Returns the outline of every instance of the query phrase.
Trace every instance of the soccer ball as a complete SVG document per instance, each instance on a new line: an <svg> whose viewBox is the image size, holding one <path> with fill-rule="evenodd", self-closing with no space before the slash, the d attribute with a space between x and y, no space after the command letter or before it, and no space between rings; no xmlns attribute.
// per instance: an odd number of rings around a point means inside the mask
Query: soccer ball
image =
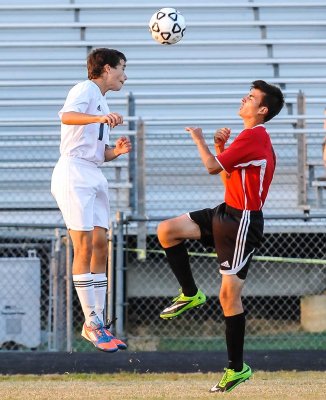
<svg viewBox="0 0 326 400"><path fill-rule="evenodd" d="M153 14L150 20L149 25L149 30L154 40L155 40L161 44L167 45L174 44L180 41L184 35L186 27L185 20L183 16L180 12L173 8L162 8Z"/></svg>

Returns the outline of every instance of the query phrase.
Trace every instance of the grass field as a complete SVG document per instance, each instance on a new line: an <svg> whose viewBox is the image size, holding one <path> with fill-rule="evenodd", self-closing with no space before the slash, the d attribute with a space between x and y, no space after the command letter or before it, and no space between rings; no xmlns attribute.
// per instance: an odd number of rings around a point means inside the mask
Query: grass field
<svg viewBox="0 0 326 400"><path fill-rule="evenodd" d="M238 386L233 392L225 394L208 393L209 388L218 381L219 375L211 373L205 374L200 373L192 374L139 374L125 373L100 375L96 374L46 375L42 376L26 375L0 376L0 400L63 400L67 399L82 400L91 400L95 399L108 400L176 400L180 399L189 400L202 400L223 397L228 399L255 400L320 400L325 399L326 387L326 372L281 372L256 372L250 380Z"/></svg>

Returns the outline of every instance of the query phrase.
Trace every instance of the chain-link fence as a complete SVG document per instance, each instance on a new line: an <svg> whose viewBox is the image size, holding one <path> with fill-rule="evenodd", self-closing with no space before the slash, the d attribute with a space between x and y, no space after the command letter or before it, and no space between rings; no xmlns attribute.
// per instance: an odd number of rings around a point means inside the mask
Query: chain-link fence
<svg viewBox="0 0 326 400"><path fill-rule="evenodd" d="M7 227L0 227L0 269L1 273L0 290L1 294L0 299L0 342L2 349L13 349L24 348L44 350L50 349L51 319L51 307L53 284L51 280L51 265L54 252L54 242L52 236L39 230L27 230L25 226L20 229Z"/></svg>
<svg viewBox="0 0 326 400"><path fill-rule="evenodd" d="M192 269L197 283L207 296L207 303L199 309L192 310L173 320L162 320L159 316L160 312L178 293L178 284L172 273L155 234L157 220L149 221L125 219L120 215L110 232L108 243L109 247L107 313L109 319L118 318L114 327L116 334L126 339L130 350L216 350L224 348L224 322L218 297L220 278L216 257L212 249L204 249L198 241L187 242ZM282 220L268 220L264 240L251 265L243 293L243 301L247 317L246 349L314 349L325 348L326 342L326 257L325 252L326 228L325 219L295 220L295 230L290 228L290 222ZM16 225L0 227L0 269L2 277L0 283L0 345L3 350L93 351L94 347L81 338L80 334L84 318L71 278L72 249L64 228ZM142 240L135 232L144 232L148 232Z"/></svg>
<svg viewBox="0 0 326 400"><path fill-rule="evenodd" d="M197 149L189 135L184 132L184 127L187 121L178 123L178 128L169 126L153 127L150 122L146 123L145 147L146 151L145 168L146 182L146 208L149 216L164 216L177 215L189 211L207 207L214 207L224 199L224 186L218 176L208 174L200 159ZM319 210L324 206L323 202L318 203L312 175L316 173L321 179L325 179L325 168L322 162L322 144L324 134L321 129L316 133L300 130L275 127L272 123L268 127L276 154L277 162L275 174L264 209L265 213L280 215L291 215L302 212L302 209ZM233 123L220 121L210 123L203 121L191 121L195 125L202 126L206 141L213 152L213 134L218 127L229 125L232 129L232 141L240 132L242 127ZM311 171L310 176L307 169Z"/></svg>
<svg viewBox="0 0 326 400"><path fill-rule="evenodd" d="M326 344L326 316L325 312L326 292L326 266L325 243L326 236L325 219L321 230L310 228L306 228L300 232L282 231L280 219L278 223L278 232L268 227L261 247L252 261L243 293L243 301L247 318L246 349L312 349L324 348ZM224 322L218 296L221 279L215 253L205 250L197 240L187 242L192 270L197 284L207 296L207 303L199 309L191 310L174 320L163 320L158 317L160 313L178 293L178 284L169 266L155 235L147 235L146 250L137 248L136 237L127 234L124 246L126 250L125 264L126 268L125 293L125 331L129 341L129 348L133 350L141 349L154 350L216 350L224 348ZM300 226L300 221L295 222Z"/></svg>

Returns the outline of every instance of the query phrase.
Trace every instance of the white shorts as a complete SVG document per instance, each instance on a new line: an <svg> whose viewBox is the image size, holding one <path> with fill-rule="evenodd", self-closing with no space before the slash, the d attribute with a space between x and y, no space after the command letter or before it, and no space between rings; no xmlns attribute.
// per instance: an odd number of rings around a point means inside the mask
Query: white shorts
<svg viewBox="0 0 326 400"><path fill-rule="evenodd" d="M62 213L66 225L68 229L80 231L92 231L95 225L107 229L109 228L110 212L109 202L108 183L101 170L94 164L88 161L81 159L69 157L61 157L53 170L51 185L51 191Z"/></svg>

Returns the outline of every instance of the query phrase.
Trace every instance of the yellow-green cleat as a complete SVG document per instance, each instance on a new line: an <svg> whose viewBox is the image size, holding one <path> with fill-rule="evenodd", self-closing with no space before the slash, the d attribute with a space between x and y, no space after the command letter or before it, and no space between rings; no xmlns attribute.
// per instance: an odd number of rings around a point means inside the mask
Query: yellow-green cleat
<svg viewBox="0 0 326 400"><path fill-rule="evenodd" d="M164 309L160 315L161 318L166 319L170 319L174 318L178 316L187 310L194 308L200 307L202 305L206 302L206 297L202 291L198 290L195 296L189 297L185 296L182 292L177 297L173 298L171 305Z"/></svg>
<svg viewBox="0 0 326 400"><path fill-rule="evenodd" d="M247 364L243 363L243 367L242 371L238 372L237 372L232 369L224 368L225 372L221 380L214 386L210 389L210 392L214 393L215 392L229 392L231 391L237 386L241 383L249 379L252 375L252 371L251 369Z"/></svg>

